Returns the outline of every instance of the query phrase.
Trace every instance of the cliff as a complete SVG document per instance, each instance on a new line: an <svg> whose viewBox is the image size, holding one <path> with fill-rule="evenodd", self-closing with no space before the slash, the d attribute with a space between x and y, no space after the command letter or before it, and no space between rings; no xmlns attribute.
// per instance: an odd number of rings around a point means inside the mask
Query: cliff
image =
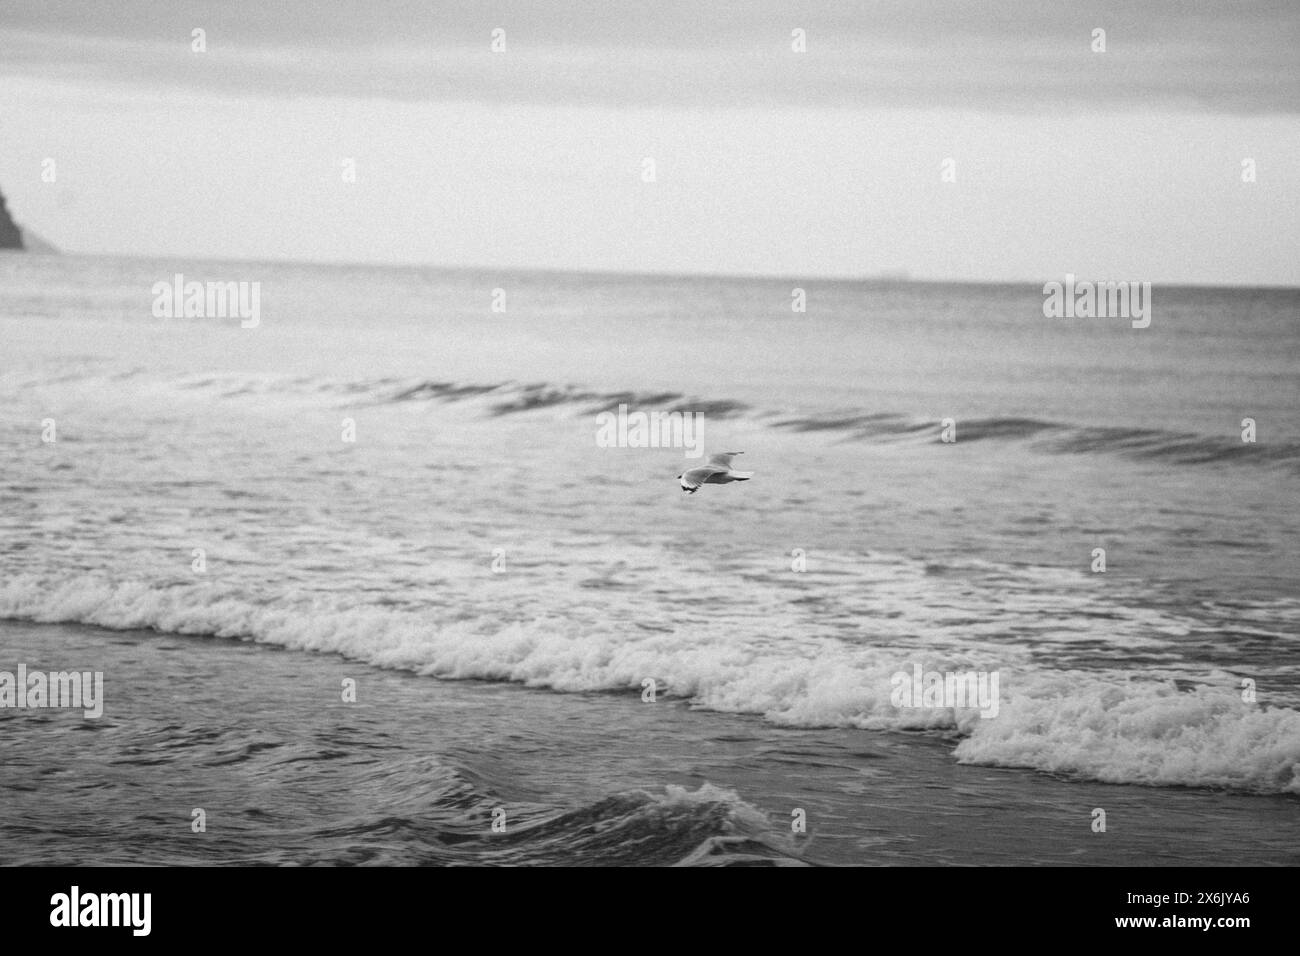
<svg viewBox="0 0 1300 956"><path fill-rule="evenodd" d="M24 251L37 254L59 254L60 250L27 227L21 226L14 221L7 208L4 196L0 193L0 251L7 250Z"/></svg>
<svg viewBox="0 0 1300 956"><path fill-rule="evenodd" d="M21 231L8 212L3 194L0 194L0 249L23 250L25 247Z"/></svg>

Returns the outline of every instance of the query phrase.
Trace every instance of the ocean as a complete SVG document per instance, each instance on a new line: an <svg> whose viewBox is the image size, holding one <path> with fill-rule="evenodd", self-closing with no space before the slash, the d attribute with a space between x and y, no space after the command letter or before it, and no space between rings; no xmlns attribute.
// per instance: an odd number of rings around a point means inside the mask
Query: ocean
<svg viewBox="0 0 1300 956"><path fill-rule="evenodd" d="M0 863L583 865L1300 864L1300 290L1154 287L1149 328L1122 318L1045 317L1042 286L636 276L11 254L0 258L0 672L102 672L102 716L69 707L0 706ZM155 315L155 284L183 281L259 283L260 317ZM691 415L701 447L608 447L600 423L619 411ZM675 476L717 453L739 451L752 480L683 493ZM949 675L977 675L992 701L939 695Z"/></svg>

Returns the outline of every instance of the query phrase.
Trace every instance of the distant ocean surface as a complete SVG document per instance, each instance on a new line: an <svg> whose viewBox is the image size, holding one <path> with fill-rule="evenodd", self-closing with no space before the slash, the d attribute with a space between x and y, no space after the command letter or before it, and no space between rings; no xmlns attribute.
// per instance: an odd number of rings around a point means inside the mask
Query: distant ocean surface
<svg viewBox="0 0 1300 956"><path fill-rule="evenodd" d="M639 277L12 255L0 259L0 670L103 670L104 717L87 721L79 711L0 709L0 863L1221 863L1300 863L1300 290L1154 288L1151 327L1134 330L1126 318L1044 318L1041 286ZM599 413L628 410L702 413L704 454L741 450L754 480L682 494L674 476L696 463L679 448L600 448ZM238 318L154 318L152 286L179 273L187 280L260 282L260 325L242 329ZM895 707L892 675L913 670L999 674L999 710ZM1107 833L1092 832L1093 809L1107 809ZM207 833L191 831L192 809L206 810ZM805 289L807 312L792 312L792 288ZM342 681L356 681L357 703L341 701Z"/></svg>

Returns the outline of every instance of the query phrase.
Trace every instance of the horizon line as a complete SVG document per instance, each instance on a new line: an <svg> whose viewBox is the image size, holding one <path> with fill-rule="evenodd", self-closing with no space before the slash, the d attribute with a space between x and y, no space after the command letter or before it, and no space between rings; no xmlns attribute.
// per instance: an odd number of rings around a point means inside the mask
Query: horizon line
<svg viewBox="0 0 1300 956"><path fill-rule="evenodd" d="M767 273L646 271L632 271L615 269L438 264L430 262L379 262L355 260L322 260L281 257L277 258L258 258L164 254L77 252L56 247L59 251L52 253L23 250L4 250L18 255L138 260L195 261L222 263L285 265L318 268L371 268L381 270L428 270L446 272L506 273L548 275L587 276L602 278L667 279L734 281L857 283L983 286L1041 286L1064 277L1004 279L941 278L918 275L907 269L886 269L874 274L846 275L802 275ZM1162 280L1100 279L1086 278L1082 281L1147 282L1167 288L1276 291L1300 291L1300 285L1239 283L1194 283Z"/></svg>

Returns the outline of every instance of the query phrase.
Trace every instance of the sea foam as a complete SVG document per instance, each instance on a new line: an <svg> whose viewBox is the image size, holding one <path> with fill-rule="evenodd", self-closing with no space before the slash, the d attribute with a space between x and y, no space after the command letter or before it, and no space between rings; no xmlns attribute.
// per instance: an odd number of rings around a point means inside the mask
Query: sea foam
<svg viewBox="0 0 1300 956"><path fill-rule="evenodd" d="M1218 672L1198 686L1183 690L1173 679L1135 678L1122 671L1039 670L1025 654L1008 651L1002 670L1000 709L994 719L983 718L975 707L897 707L891 699L892 677L916 660L926 669L964 670L988 661L829 640L817 644L745 640L688 633L586 628L577 631L559 616L499 624L478 620L439 621L420 613L373 606L347 606L338 597L304 593L254 599L227 585L184 585L160 588L81 575L53 584L34 575L17 575L0 585L0 617L242 639L307 651L337 653L368 664L441 678L509 681L560 692L620 691L640 696L645 678L653 678L661 695L719 712L757 714L775 724L806 727L847 727L878 731L935 731L961 737L954 754L962 763L1030 768L1117 783L1222 787L1264 793L1300 793L1300 711L1243 700L1233 675Z"/></svg>

